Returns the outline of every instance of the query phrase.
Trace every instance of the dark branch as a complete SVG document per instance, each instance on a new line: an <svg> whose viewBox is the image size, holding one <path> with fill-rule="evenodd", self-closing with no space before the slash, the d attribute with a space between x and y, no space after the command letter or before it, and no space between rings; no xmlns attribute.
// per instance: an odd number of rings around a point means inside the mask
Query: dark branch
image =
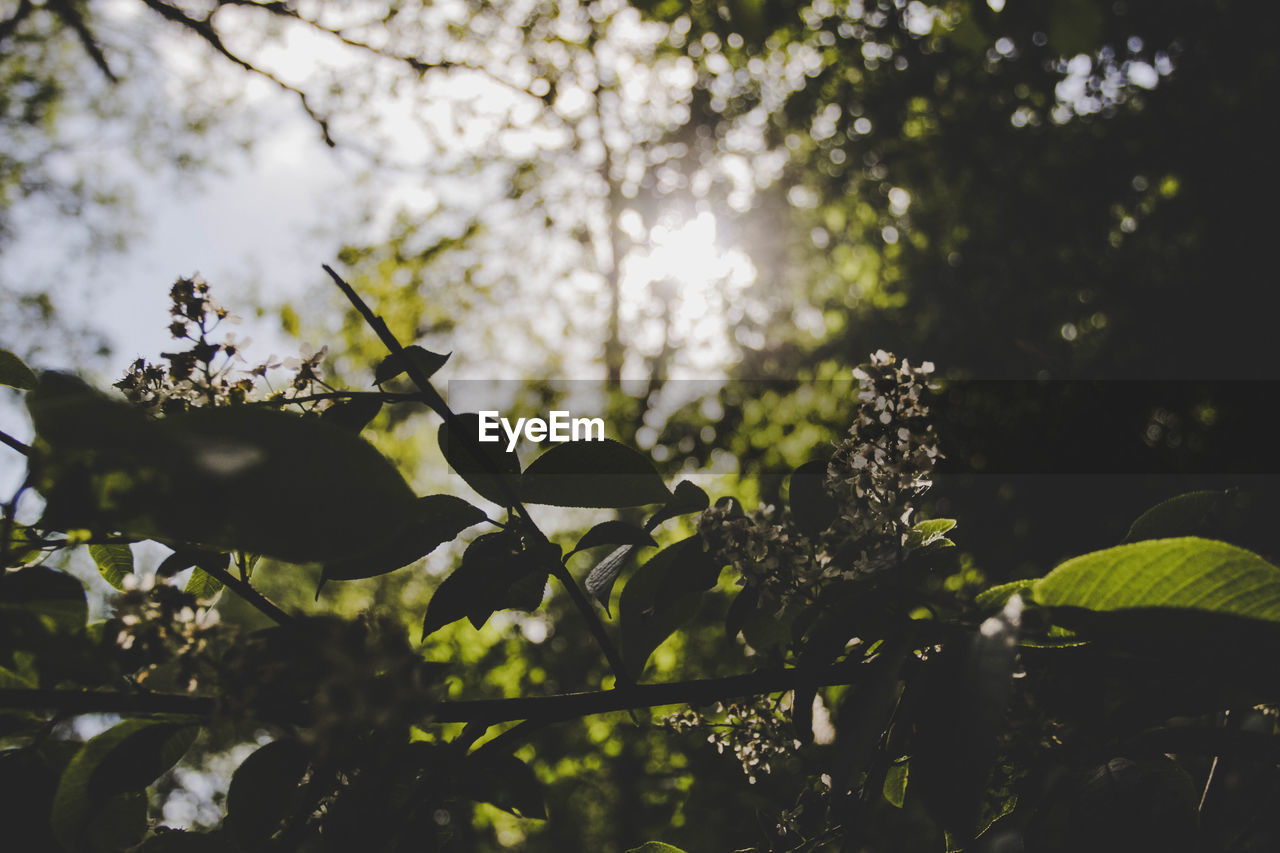
<svg viewBox="0 0 1280 853"><path fill-rule="evenodd" d="M248 581L238 578L223 568L204 568L203 570L220 581L253 607L261 612L277 624L284 625L292 622L293 618L251 585Z"/></svg>
<svg viewBox="0 0 1280 853"><path fill-rule="evenodd" d="M539 725L604 713L675 704L704 705L729 699L787 691L803 685L824 686L857 682L858 666L838 665L815 671L783 669L712 679L627 686L605 691L505 699L443 701L436 706L430 722L492 724L511 721L530 721L530 725L519 727L524 734ZM56 711L66 713L183 714L206 717L216 712L217 699L202 696L51 689L0 688L0 708ZM258 716L264 722L293 723L304 717L299 706L259 709Z"/></svg>
<svg viewBox="0 0 1280 853"><path fill-rule="evenodd" d="M312 105L306 92L284 81L270 72L255 65L227 48L222 39L209 18L201 19L192 18L182 10L161 0L141 0L144 4L166 19L179 25L196 34L222 56L249 72L261 76L284 90L297 96L304 110L320 129L325 143L330 147L337 147L331 133L328 119L317 112Z"/></svg>
<svg viewBox="0 0 1280 853"><path fill-rule="evenodd" d="M4 432L0 430L0 443L5 445L25 456L29 456L31 452L31 448L27 445L16 439Z"/></svg>
<svg viewBox="0 0 1280 853"><path fill-rule="evenodd" d="M0 45L16 31L18 26L34 11L34 5L28 0L20 0L18 6L10 17L0 22Z"/></svg>
<svg viewBox="0 0 1280 853"><path fill-rule="evenodd" d="M85 21L83 13L66 0L48 0L47 7L70 28L74 31L85 51L104 76L112 83L120 82L109 65L100 45Z"/></svg>

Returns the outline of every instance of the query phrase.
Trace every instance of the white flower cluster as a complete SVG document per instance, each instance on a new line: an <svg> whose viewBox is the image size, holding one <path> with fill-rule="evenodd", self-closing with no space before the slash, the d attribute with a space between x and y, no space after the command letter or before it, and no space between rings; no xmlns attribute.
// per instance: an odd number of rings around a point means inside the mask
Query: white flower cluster
<svg viewBox="0 0 1280 853"><path fill-rule="evenodd" d="M917 498L932 485L933 468L942 457L924 396L934 366L930 361L913 368L905 358L901 362L881 349L872 355L870 363L854 369L854 376L860 380L859 405L847 438L839 443L827 469L826 488L839 504L841 516L833 531L834 538L857 549L857 557L849 564L837 569L846 578L877 571L896 563L908 543Z"/></svg>
<svg viewBox="0 0 1280 853"><path fill-rule="evenodd" d="M219 614L214 608L201 606L195 597L165 583L156 584L154 576L142 577L131 573L124 578L124 590L114 601L116 612L111 624L116 632L115 643L136 684L144 682L160 667L176 662L174 674L180 687L190 691L196 689L199 657L205 651L219 624Z"/></svg>
<svg viewBox="0 0 1280 853"><path fill-rule="evenodd" d="M699 531L709 552L733 567L738 574L740 585L760 585L784 602L801 591L811 580L812 550L808 540L791 525L780 520L775 507L768 506L751 513L743 513L736 503L725 501L705 510L699 520Z"/></svg>
<svg viewBox="0 0 1280 853"><path fill-rule="evenodd" d="M790 718L784 707L783 694L776 697L765 695L737 702L715 704L713 718L688 708L663 718L662 724L677 732L704 729L708 730L707 741L715 746L720 754L730 749L738 760L750 784L756 784L759 775L771 773L771 760L793 753L802 744L796 739Z"/></svg>
<svg viewBox="0 0 1280 853"><path fill-rule="evenodd" d="M135 360L115 387L120 388L130 401L153 413L173 413L201 407L244 403L256 389L257 381L266 377L268 371L282 366L295 372L289 387L294 394L305 394L326 387L319 379L318 368L328 349L306 352L302 358L277 362L273 356L260 365L248 367L242 353L249 342L228 332L219 343L209 339L223 322L234 323L239 321L209 295L209 286L201 277L178 279L170 290L171 308L170 333L175 339L189 341L190 347L182 351L161 353L168 364L167 368L150 364L144 359Z"/></svg>

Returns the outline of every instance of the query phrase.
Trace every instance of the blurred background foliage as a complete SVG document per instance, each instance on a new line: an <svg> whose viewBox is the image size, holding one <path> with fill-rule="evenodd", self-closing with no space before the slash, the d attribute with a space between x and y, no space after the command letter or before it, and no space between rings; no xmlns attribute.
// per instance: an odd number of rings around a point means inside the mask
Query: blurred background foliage
<svg viewBox="0 0 1280 853"><path fill-rule="evenodd" d="M1265 0L1165 3L1156 0L708 2L232 2L11 0L0 5L0 241L20 242L30 221L74 220L94 253L111 252L147 220L127 191L131 169L213 167L229 148L251 145L273 109L305 113L319 137L404 190L389 201L357 196L334 216L351 229L333 254L400 339L453 355L451 378L526 380L519 405L543 412L557 397L546 376L634 383L609 397L610 434L650 450L667 475L719 474L712 496L733 492L748 505L780 499L787 470L819 454L848 426L848 369L878 348L933 362L960 389L947 412L969 428L944 472L933 495L936 513L960 518L953 591L1045 572L1063 557L1116 542L1143 507L1191 487L1221 487L1273 472L1258 412L1273 388L1273 216L1279 9ZM547 727L521 753L548 784L550 823L521 820L488 807L450 816L465 849L623 851L652 836L700 852L768 844L776 804L808 771L783 765L751 786L732 757L624 714ZM564 596L554 595L537 617L497 616L479 632L460 622L428 638L428 658L465 662L453 693L470 698L547 694L600 686L607 672ZM416 633L426 600L455 553L433 555L426 569L325 586L265 565L254 576L273 599L304 611L390 610ZM354 313L320 290L277 310L283 332L329 344L329 377L366 388L383 351ZM56 325L63 286L0 282L6 345L38 361L49 340L75 340L87 363L101 343ZM439 487L440 466L428 414L382 413L369 433L422 490ZM723 609L661 647L648 674L652 680L714 675ZM976 380L1131 380L1122 392L1056 406ZM935 849L939 839L910 811L892 812L893 850ZM1026 453L1076 442L1082 464L1026 465ZM564 513L562 545L595 519ZM278 93L280 100L238 102L247 84ZM253 623L256 614L228 598L225 618ZM690 403L679 389L690 379L714 383ZM198 823L217 813L182 807L171 812Z"/></svg>

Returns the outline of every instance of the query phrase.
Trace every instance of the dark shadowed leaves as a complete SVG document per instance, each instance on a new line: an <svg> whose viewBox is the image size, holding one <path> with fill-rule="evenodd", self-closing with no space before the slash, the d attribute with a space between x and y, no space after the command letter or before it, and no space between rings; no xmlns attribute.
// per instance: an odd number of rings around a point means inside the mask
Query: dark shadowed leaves
<svg viewBox="0 0 1280 853"><path fill-rule="evenodd" d="M626 853L686 853L683 850L663 842L653 841L649 841L636 848L631 849Z"/></svg>
<svg viewBox="0 0 1280 853"><path fill-rule="evenodd" d="M380 385L405 372L409 369L407 365L415 366L422 378L428 379L447 362L451 354L437 354L417 345L411 345L403 348L402 354L392 354L383 359L375 369L375 384Z"/></svg>
<svg viewBox="0 0 1280 853"><path fill-rule="evenodd" d="M789 505L793 519L800 530L808 536L816 536L826 530L839 514L838 503L826 492L825 481L828 464L827 460L814 460L799 466L791 475L789 491Z"/></svg>
<svg viewBox="0 0 1280 853"><path fill-rule="evenodd" d="M619 602L622 639L622 656L630 672L638 678L652 652L675 631L695 616L701 606L704 593L715 586L722 568L721 563L705 552L701 538L694 536L676 543L660 551L636 571L623 590Z"/></svg>
<svg viewBox="0 0 1280 853"><path fill-rule="evenodd" d="M975 836L980 809L997 753L997 739L1002 727L1011 691L1023 602L1014 596L1000 613L984 621L975 635L964 642L949 644L932 663L923 683L926 694L913 748L911 784L934 819L962 842Z"/></svg>
<svg viewBox="0 0 1280 853"><path fill-rule="evenodd" d="M364 554L325 564L323 574L324 580L346 580L371 577L398 569L414 562L430 553L440 545L453 539L465 529L486 519L485 513L462 499L449 495L431 495L417 499L416 516L406 521L398 531L373 541Z"/></svg>
<svg viewBox="0 0 1280 853"><path fill-rule="evenodd" d="M464 764L462 781L464 797L489 803L523 818L546 819L545 799L541 784L531 768L513 755L490 755L480 752L468 757Z"/></svg>
<svg viewBox="0 0 1280 853"><path fill-rule="evenodd" d="M424 618L423 633L425 637L447 624L466 617L479 629L493 611L501 609L534 610L542 600L551 559L558 559L558 553L538 554L523 548L519 536L507 531L481 535L469 545L458 568L442 582L433 595Z"/></svg>
<svg viewBox="0 0 1280 853"><path fill-rule="evenodd" d="M438 432L438 443L447 463L477 494L494 503L509 507L513 502L510 496L516 494L520 478L520 463L515 453L506 451L503 441L479 443L479 416L474 413L465 413L457 416L456 426L465 434L456 436L454 423L442 423Z"/></svg>
<svg viewBox="0 0 1280 853"><path fill-rule="evenodd" d="M1193 536L1211 536L1218 532L1217 528L1226 527L1237 513L1242 496L1234 490L1206 490L1186 493L1163 501L1145 512L1134 521L1123 540L1126 543L1143 540Z"/></svg>
<svg viewBox="0 0 1280 853"><path fill-rule="evenodd" d="M34 372L14 354L6 349L0 349L0 384L21 390L31 390L37 385L37 378Z"/></svg>
<svg viewBox="0 0 1280 853"><path fill-rule="evenodd" d="M530 503L575 507L617 508L667 502L672 496L648 457L614 440L606 439L602 441L579 441L556 445L533 461L525 472L521 486L521 498Z"/></svg>
<svg viewBox="0 0 1280 853"><path fill-rule="evenodd" d="M595 525L582 536L569 555L592 548L607 545L615 545L653 546L657 544L648 532L636 525L622 520L608 520Z"/></svg>
<svg viewBox="0 0 1280 853"><path fill-rule="evenodd" d="M694 512L701 512L709 507L709 498L704 490L690 481L681 481L674 489L670 500L647 520L645 524L645 529L651 531L667 520Z"/></svg>
<svg viewBox="0 0 1280 853"><path fill-rule="evenodd" d="M190 725L144 720L126 720L86 742L71 760L62 775L54 798L51 817L57 839L67 849L112 849L137 843L146 827L144 788L180 760L196 737L199 728Z"/></svg>
<svg viewBox="0 0 1280 853"><path fill-rule="evenodd" d="M624 545L611 552L593 567L586 579L584 585L588 593L603 606L609 615L609 601L615 581L637 548L632 545Z"/></svg>
<svg viewBox="0 0 1280 853"><path fill-rule="evenodd" d="M75 632L84 628L88 610L85 592L79 580L70 575L42 566L31 566L5 577L0 587L0 610L7 628L13 629L21 623L33 619L40 619L65 632Z"/></svg>
<svg viewBox="0 0 1280 853"><path fill-rule="evenodd" d="M227 795L227 824L237 843L248 851L258 849L279 829L282 822L302 806L301 782L309 764L309 752L295 740L283 739L269 743L249 755L233 775Z"/></svg>
<svg viewBox="0 0 1280 853"><path fill-rule="evenodd" d="M321 420L358 434L377 416L383 405L382 400L375 396L361 396L336 402L321 413Z"/></svg>

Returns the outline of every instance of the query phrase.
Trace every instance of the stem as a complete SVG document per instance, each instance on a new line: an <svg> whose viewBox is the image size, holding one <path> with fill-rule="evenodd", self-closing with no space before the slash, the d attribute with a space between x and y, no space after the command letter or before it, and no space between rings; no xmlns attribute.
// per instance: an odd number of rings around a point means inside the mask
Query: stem
<svg viewBox="0 0 1280 853"><path fill-rule="evenodd" d="M459 722L489 724L513 721L534 721L544 724L635 708L680 704L701 705L738 697L783 692L801 685L821 686L853 683L859 680L856 669L847 665L836 665L813 672L791 669L773 670L712 679L635 685L600 691L505 699L443 701L436 705L430 722L441 723ZM216 697L177 694L135 693L54 689L0 688L0 708L35 710L54 710L66 713L175 714L210 716L216 709ZM295 723L302 715L300 707L281 705L261 710L263 722ZM539 727L531 725L518 727L523 733Z"/></svg>
<svg viewBox="0 0 1280 853"><path fill-rule="evenodd" d="M227 587L231 589L245 601L277 624L284 625L293 623L293 617L280 608L259 591L252 587L250 583L234 576L224 568L202 568L206 572L220 581Z"/></svg>
<svg viewBox="0 0 1280 853"><path fill-rule="evenodd" d="M0 430L0 444L3 444L25 456L30 456L31 452L31 448L27 445L4 432Z"/></svg>
<svg viewBox="0 0 1280 853"><path fill-rule="evenodd" d="M472 435L412 359L404 358L404 349L381 317L375 314L352 287L326 264L322 267L394 357L399 358L410 378L420 391L422 401L440 416L450 428L451 433L464 442L471 453L493 476L514 514L524 520L543 545L549 541L533 521L510 482L495 469L490 459L480 447L476 436ZM598 614L565 566L557 561L549 570L567 589L576 607L587 621L589 629L610 665L617 684L627 685L635 683L623 665L621 657L610 639Z"/></svg>

